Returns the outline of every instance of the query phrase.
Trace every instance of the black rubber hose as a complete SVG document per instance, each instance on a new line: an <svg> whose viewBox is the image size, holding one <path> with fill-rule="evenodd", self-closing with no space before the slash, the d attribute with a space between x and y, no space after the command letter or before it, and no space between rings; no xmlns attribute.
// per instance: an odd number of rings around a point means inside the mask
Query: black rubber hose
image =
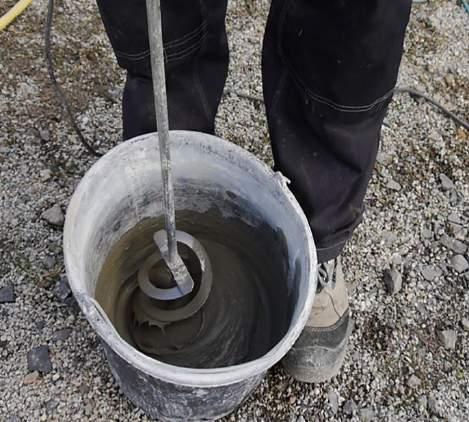
<svg viewBox="0 0 469 422"><path fill-rule="evenodd" d="M97 157L102 156L86 139L79 127L63 90L59 84L56 78L51 49L51 37L54 8L54 0L49 0L45 25L45 56L50 80L56 95L61 105L64 110L73 129L76 133L80 141L89 153Z"/></svg>

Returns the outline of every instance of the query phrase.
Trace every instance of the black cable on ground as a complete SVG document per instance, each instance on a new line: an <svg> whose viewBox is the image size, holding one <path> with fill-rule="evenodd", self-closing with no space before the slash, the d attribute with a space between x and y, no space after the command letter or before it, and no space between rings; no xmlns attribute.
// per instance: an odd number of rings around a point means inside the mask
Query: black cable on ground
<svg viewBox="0 0 469 422"><path fill-rule="evenodd" d="M63 90L56 79L51 50L51 36L54 7L54 0L48 0L48 6L45 27L45 54L49 76L56 95L60 103L66 114L73 129L76 133L80 141L89 153L97 157L102 156L86 139L79 127Z"/></svg>
<svg viewBox="0 0 469 422"><path fill-rule="evenodd" d="M406 93L415 98L415 97L422 98L436 107L454 121L464 128L469 131L469 123L456 115L456 114L452 112L439 103L437 102L427 95L412 88L404 87L395 87L394 92L398 94L401 93Z"/></svg>

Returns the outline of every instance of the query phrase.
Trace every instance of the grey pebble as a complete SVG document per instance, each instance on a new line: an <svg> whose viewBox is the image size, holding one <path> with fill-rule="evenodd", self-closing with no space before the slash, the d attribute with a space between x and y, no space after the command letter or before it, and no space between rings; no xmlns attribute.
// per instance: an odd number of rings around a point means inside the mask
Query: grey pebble
<svg viewBox="0 0 469 422"><path fill-rule="evenodd" d="M329 404L331 408L332 413L334 414L338 411L339 405L339 397L337 393L335 391L331 390L328 393L328 398Z"/></svg>
<svg viewBox="0 0 469 422"><path fill-rule="evenodd" d="M386 245L391 245L397 241L397 236L395 233L388 231L384 231L382 234L382 239Z"/></svg>
<svg viewBox="0 0 469 422"><path fill-rule="evenodd" d="M440 177L440 182L442 186L443 190L450 190L455 188L454 184L450 178L444 174L440 174L439 179Z"/></svg>
<svg viewBox="0 0 469 422"><path fill-rule="evenodd" d="M93 406L89 403L85 405L85 415L89 416L88 417L92 415L93 410Z"/></svg>
<svg viewBox="0 0 469 422"><path fill-rule="evenodd" d="M423 395L419 397L418 402L420 407L426 410L428 401L426 395Z"/></svg>
<svg viewBox="0 0 469 422"><path fill-rule="evenodd" d="M353 415L357 410L357 406L353 400L348 400L344 403L343 408L343 412L348 415Z"/></svg>
<svg viewBox="0 0 469 422"><path fill-rule="evenodd" d="M457 255L453 256L450 262L451 266L456 272L461 273L462 273L468 269L469 269L469 264L465 257L461 255Z"/></svg>
<svg viewBox="0 0 469 422"><path fill-rule="evenodd" d="M39 346L32 349L28 352L27 356L27 360L28 370L32 372L33 371L37 371L41 373L49 373L52 369L52 365L50 360L49 351L49 346Z"/></svg>
<svg viewBox="0 0 469 422"><path fill-rule="evenodd" d="M454 349L456 344L457 337L457 333L453 330L443 330L438 332L438 338L443 346L447 349Z"/></svg>
<svg viewBox="0 0 469 422"><path fill-rule="evenodd" d="M41 218L50 224L54 226L61 227L63 226L65 219L64 215L60 206L60 205L56 204L55 205L45 211L41 214Z"/></svg>
<svg viewBox="0 0 469 422"><path fill-rule="evenodd" d="M1 288L0 289L0 304L5 303L14 303L16 299L16 296L14 291L13 286L6 286Z"/></svg>
<svg viewBox="0 0 469 422"><path fill-rule="evenodd" d="M441 416L442 412L441 405L440 401L436 398L433 392L429 395L428 402L428 408L432 414L436 415L437 416Z"/></svg>
<svg viewBox="0 0 469 422"><path fill-rule="evenodd" d="M393 254L391 258L391 267L397 271L402 270L403 263L403 259L401 255L396 253L397 254Z"/></svg>
<svg viewBox="0 0 469 422"><path fill-rule="evenodd" d="M458 254L462 254L466 252L467 248L465 244L462 242L458 240L452 238L446 234L445 234L441 237L440 241L442 245L449 249Z"/></svg>
<svg viewBox="0 0 469 422"><path fill-rule="evenodd" d="M386 165L392 162L393 158L392 154L386 152L380 151L377 156L377 157L376 161L381 164L384 165Z"/></svg>
<svg viewBox="0 0 469 422"><path fill-rule="evenodd" d="M44 260L44 264L46 269L50 270L54 268L57 262L55 257L53 256L46 256L46 257Z"/></svg>
<svg viewBox="0 0 469 422"><path fill-rule="evenodd" d="M449 231L453 237L457 239L458 240L464 241L466 239L467 233L467 229L466 229L461 225L454 223L449 223Z"/></svg>
<svg viewBox="0 0 469 422"><path fill-rule="evenodd" d="M39 135L42 141L46 142L50 141L50 133L48 129L39 129Z"/></svg>
<svg viewBox="0 0 469 422"><path fill-rule="evenodd" d="M56 409L58 405L59 404L57 400L51 399L45 403L46 408L49 413L52 413L54 409Z"/></svg>
<svg viewBox="0 0 469 422"><path fill-rule="evenodd" d="M45 327L46 323L43 319L40 319L35 321L35 325L37 330L40 331Z"/></svg>
<svg viewBox="0 0 469 422"><path fill-rule="evenodd" d="M88 393L89 393L90 389L90 387L88 385L84 384L80 384L79 389L80 393L84 395Z"/></svg>
<svg viewBox="0 0 469 422"><path fill-rule="evenodd" d="M428 138L435 143L440 144L441 144L442 140L442 136L441 135L437 130L434 129L429 133ZM423 1L421 2L425 2L427 1ZM415 2L418 3L418 1Z"/></svg>
<svg viewBox="0 0 469 422"><path fill-rule="evenodd" d="M15 415L7 417L6 422L21 422L21 420L18 416Z"/></svg>
<svg viewBox="0 0 469 422"><path fill-rule="evenodd" d="M401 289L402 285L402 276L399 272L394 269L386 269L384 272L384 282L386 290L389 294L394 294L398 293Z"/></svg>
<svg viewBox="0 0 469 422"><path fill-rule="evenodd" d="M436 235L440 235L443 234L443 230L442 227L443 227L441 223L437 221L436 221L434 222L433 223L433 230Z"/></svg>
<svg viewBox="0 0 469 422"><path fill-rule="evenodd" d="M433 238L433 233L430 229L424 228L421 231L422 238L429 239Z"/></svg>
<svg viewBox="0 0 469 422"><path fill-rule="evenodd" d="M39 381L40 379L40 375L38 371L34 371L29 373L23 378L23 384L26 385L30 385L35 383Z"/></svg>
<svg viewBox="0 0 469 422"><path fill-rule="evenodd" d="M463 224L463 220L461 218L457 213L453 212L448 215L448 221L455 224L461 225Z"/></svg>
<svg viewBox="0 0 469 422"><path fill-rule="evenodd" d="M369 408L361 408L359 414L360 420L363 422L370 422L374 420L375 418L374 412L373 409Z"/></svg>
<svg viewBox="0 0 469 422"><path fill-rule="evenodd" d="M54 294L60 301L65 302L67 298L71 296L72 291L71 290L67 279L66 276L62 276L56 284L55 288L54 289Z"/></svg>
<svg viewBox="0 0 469 422"><path fill-rule="evenodd" d="M52 172L48 169L44 169L39 172L40 178L40 180L44 182L50 180L52 176Z"/></svg>
<svg viewBox="0 0 469 422"><path fill-rule="evenodd" d="M400 191L401 189L401 185L397 182L392 179L389 179L386 185L387 188L396 191Z"/></svg>
<svg viewBox="0 0 469 422"><path fill-rule="evenodd" d="M421 380L414 374L410 376L410 377L407 381L407 385L412 388L416 388L417 387L421 384Z"/></svg>
<svg viewBox="0 0 469 422"><path fill-rule="evenodd" d="M442 272L440 268L432 266L433 265L428 265L424 267L423 268L421 272L421 273L425 280L429 281L433 281L437 277L441 276Z"/></svg>
<svg viewBox="0 0 469 422"><path fill-rule="evenodd" d="M452 207L456 207L455 206L460 204L463 198L463 197L459 192L454 189L450 191L449 196L449 202Z"/></svg>
<svg viewBox="0 0 469 422"><path fill-rule="evenodd" d="M415 305L415 306L417 310L420 314L425 315L425 313L427 310L427 309L424 303L420 302L417 302Z"/></svg>
<svg viewBox="0 0 469 422"><path fill-rule="evenodd" d="M449 198L450 204L451 206L455 206L459 204L461 201L462 197L458 193L456 190L451 190L450 193Z"/></svg>
<svg viewBox="0 0 469 422"><path fill-rule="evenodd" d="M305 419L301 414L297 419L296 421L299 422L306 422Z"/></svg>
<svg viewBox="0 0 469 422"><path fill-rule="evenodd" d="M72 329L70 328L65 328L54 332L53 336L52 334L52 339L56 341L65 341L70 335L72 331Z"/></svg>
<svg viewBox="0 0 469 422"><path fill-rule="evenodd" d="M465 331L469 331L469 320L468 318L464 318L461 320L461 324L462 326Z"/></svg>

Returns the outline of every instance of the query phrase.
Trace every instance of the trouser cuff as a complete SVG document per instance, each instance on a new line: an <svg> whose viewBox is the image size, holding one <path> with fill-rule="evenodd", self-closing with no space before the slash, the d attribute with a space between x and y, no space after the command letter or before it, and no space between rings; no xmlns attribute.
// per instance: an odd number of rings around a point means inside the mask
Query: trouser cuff
<svg viewBox="0 0 469 422"><path fill-rule="evenodd" d="M319 247L317 247L317 255L318 263L321 263L334 259L340 255L346 243L346 241L344 241L340 243L332 246L323 248Z"/></svg>

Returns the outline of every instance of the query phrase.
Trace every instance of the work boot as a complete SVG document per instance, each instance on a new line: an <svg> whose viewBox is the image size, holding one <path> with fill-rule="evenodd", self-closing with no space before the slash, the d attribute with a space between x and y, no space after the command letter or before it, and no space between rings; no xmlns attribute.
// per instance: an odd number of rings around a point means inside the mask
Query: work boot
<svg viewBox="0 0 469 422"><path fill-rule="evenodd" d="M352 322L349 309L348 296L341 265L340 257L333 260L319 264L318 289L313 304L311 313L307 323L301 335L293 347L283 360L283 364L287 372L300 382L315 383L323 382L337 375L343 363L348 339L352 328Z"/></svg>

